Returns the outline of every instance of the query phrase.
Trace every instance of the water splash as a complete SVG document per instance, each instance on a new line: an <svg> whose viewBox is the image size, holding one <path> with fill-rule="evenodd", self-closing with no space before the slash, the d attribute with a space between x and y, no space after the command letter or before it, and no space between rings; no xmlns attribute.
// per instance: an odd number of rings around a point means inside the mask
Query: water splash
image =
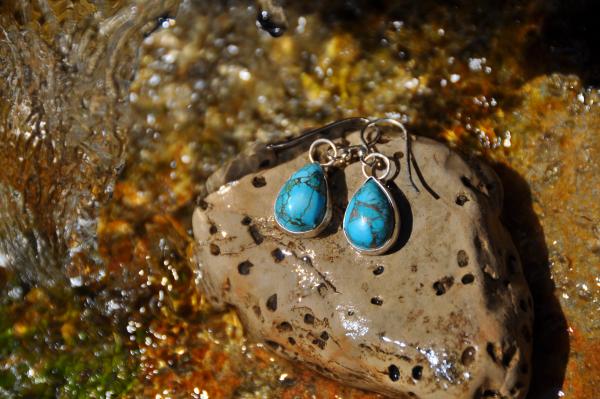
<svg viewBox="0 0 600 399"><path fill-rule="evenodd" d="M128 85L135 70L138 50L144 34L158 17L174 7L175 1L133 1L117 9L101 2L94 6L86 3L67 6L61 2L39 1L32 4L25 1L4 5L0 18L0 92L2 100L0 110L0 196L0 253L5 253L6 267L16 271L20 279L32 284L53 284L67 276L76 277L85 265L101 263L96 251L96 216L99 206L111 196L115 177L123 165L129 127L127 93Z"/></svg>

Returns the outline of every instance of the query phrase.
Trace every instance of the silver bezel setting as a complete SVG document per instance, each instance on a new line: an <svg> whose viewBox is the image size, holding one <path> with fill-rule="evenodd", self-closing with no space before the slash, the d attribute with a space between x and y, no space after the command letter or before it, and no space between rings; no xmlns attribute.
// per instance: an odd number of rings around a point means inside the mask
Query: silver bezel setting
<svg viewBox="0 0 600 399"><path fill-rule="evenodd" d="M306 238L311 238L316 236L322 232L326 228L330 221L332 216L332 208L330 192L328 184L328 176L327 170L324 170L324 174L326 193L326 210L322 220L319 225L312 229L304 232L297 232L291 231L279 223L277 216L277 212L276 205L278 196L279 198L280 190L276 197L273 205L274 219L279 228L285 232L289 234L297 237Z"/></svg>
<svg viewBox="0 0 600 399"><path fill-rule="evenodd" d="M346 232L346 218L343 219L343 229L344 235L348 243L358 252L365 255L378 255L383 254L389 250L394 245L397 240L399 232L400 224L399 212L396 203L393 199L388 189L377 178L370 176L365 181L363 185L367 183L369 179L373 179L379 186L385 194L390 204L391 204L394 216L394 229L391 236L381 247L369 249L360 248L354 245L349 238ZM351 199L355 196L362 186L361 186L352 195Z"/></svg>

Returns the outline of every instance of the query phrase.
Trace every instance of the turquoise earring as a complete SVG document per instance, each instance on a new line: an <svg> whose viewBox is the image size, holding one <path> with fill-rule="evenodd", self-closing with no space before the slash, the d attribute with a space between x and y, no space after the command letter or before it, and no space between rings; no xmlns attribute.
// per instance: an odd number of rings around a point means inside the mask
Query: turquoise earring
<svg viewBox="0 0 600 399"><path fill-rule="evenodd" d="M370 153L362 159L362 170L366 180L353 196L348 205L343 220L343 230L347 240L356 251L368 255L377 255L385 253L397 240L400 222L397 206L390 193L383 183L390 173L390 161L388 157L379 153ZM366 173L366 166L373 166L368 161L374 158L382 159L386 167L384 173L379 178L374 174L370 176Z"/></svg>
<svg viewBox="0 0 600 399"><path fill-rule="evenodd" d="M327 225L331 219L331 203L326 173L325 169L333 164L337 157L337 149L334 143L326 139L317 139L312 144L309 151L309 163L293 174L284 184L280 190L274 205L274 212L275 220L279 227L288 233L303 237L313 237L319 234ZM319 144L328 144L334 152L327 163L320 163L314 159L313 154Z"/></svg>

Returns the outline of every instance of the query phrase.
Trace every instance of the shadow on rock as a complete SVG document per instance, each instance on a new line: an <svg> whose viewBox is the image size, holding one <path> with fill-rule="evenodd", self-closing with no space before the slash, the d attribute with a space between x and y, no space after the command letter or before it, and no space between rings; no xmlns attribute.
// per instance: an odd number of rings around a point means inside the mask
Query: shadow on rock
<svg viewBox="0 0 600 399"><path fill-rule="evenodd" d="M502 218L504 224L509 231L520 255L524 273L530 288L534 303L535 319L533 329L533 338L532 377L528 399L542 399L558 398L563 384L570 348L567 323L559 302L554 294L555 286L551 278L548 254L543 229L533 209L531 194L528 184L517 172L502 164L497 164L493 167L503 183L505 192Z"/></svg>

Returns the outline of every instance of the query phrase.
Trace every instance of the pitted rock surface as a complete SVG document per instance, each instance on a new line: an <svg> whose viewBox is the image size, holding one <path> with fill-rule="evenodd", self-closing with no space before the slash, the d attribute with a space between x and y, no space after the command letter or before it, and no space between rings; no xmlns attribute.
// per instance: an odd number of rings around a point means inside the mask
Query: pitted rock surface
<svg viewBox="0 0 600 399"><path fill-rule="evenodd" d="M279 354L298 361L333 379L397 398L523 398L527 391L530 371L532 302L515 248L499 219L503 191L494 173L482 163L466 160L443 144L424 138L413 138L412 155L418 167L412 169L414 186L408 178L404 138L387 133L377 150L395 159L398 167L390 186L400 209L401 228L397 244L383 256L360 255L347 243L341 227L344 211L352 194L365 182L358 162L328 174L334 213L329 227L316 238L298 238L282 232L274 222L273 205L281 185L308 161L305 153L284 157L255 147L252 155L239 158L215 174L206 185L209 193L194 214L193 224L201 286L214 306L235 306L250 338L263 342ZM359 134L353 132L344 139L357 143Z"/></svg>

